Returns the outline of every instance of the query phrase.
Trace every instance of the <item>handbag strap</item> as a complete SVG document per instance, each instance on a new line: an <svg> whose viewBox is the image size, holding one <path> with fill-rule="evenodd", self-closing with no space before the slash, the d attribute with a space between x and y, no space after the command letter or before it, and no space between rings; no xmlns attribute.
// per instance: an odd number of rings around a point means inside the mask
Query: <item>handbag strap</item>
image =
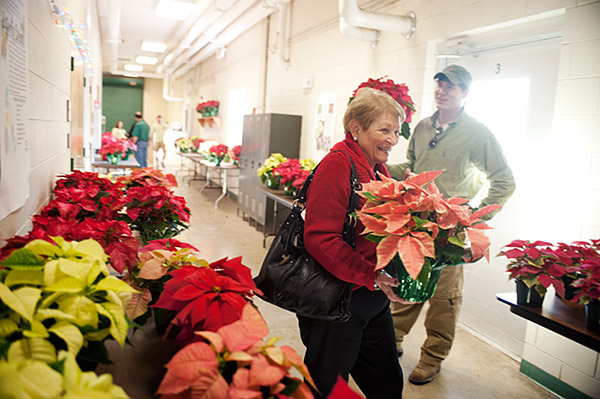
<svg viewBox="0 0 600 399"><path fill-rule="evenodd" d="M343 239L354 248L356 247L355 236L356 218L351 216L358 207L359 201L359 197L356 191L360 189L360 183L358 179L357 171L354 163L350 155L345 150L337 150L331 152L342 152L346 154L351 164L351 169L350 184L351 192L348 206L346 212L346 216L342 232ZM308 188L320 163L318 164L307 178L302 188L297 195L294 202L294 208L305 209L306 205Z"/></svg>

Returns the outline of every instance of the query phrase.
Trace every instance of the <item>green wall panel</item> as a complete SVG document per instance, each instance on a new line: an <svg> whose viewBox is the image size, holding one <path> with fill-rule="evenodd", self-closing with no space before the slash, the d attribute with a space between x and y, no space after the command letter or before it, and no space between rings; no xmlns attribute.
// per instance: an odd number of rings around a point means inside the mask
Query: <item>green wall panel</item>
<svg viewBox="0 0 600 399"><path fill-rule="evenodd" d="M106 118L106 125L105 130L110 131L115 125L118 120L124 121L124 128L128 131L135 120L134 113L143 110L143 79L133 79L109 77L103 77L103 89L102 110L103 114Z"/></svg>

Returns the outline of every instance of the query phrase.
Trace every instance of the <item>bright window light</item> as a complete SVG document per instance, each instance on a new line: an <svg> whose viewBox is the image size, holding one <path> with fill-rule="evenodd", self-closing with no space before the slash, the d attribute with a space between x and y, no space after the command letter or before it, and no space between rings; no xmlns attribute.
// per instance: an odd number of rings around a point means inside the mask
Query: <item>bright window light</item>
<svg viewBox="0 0 600 399"><path fill-rule="evenodd" d="M158 59L155 57L141 56L137 56L136 59L136 63L141 64L151 65L155 65L157 63Z"/></svg>
<svg viewBox="0 0 600 399"><path fill-rule="evenodd" d="M163 53L167 48L167 44L165 43L143 41L141 47L142 51L158 53Z"/></svg>
<svg viewBox="0 0 600 399"><path fill-rule="evenodd" d="M139 65L129 64L124 65L124 67L125 71L135 72L139 72L143 71L143 67Z"/></svg>
<svg viewBox="0 0 600 399"><path fill-rule="evenodd" d="M183 20L187 19L195 7L196 6L194 2L181 1L173 0L159 0L155 12L156 16L165 18Z"/></svg>

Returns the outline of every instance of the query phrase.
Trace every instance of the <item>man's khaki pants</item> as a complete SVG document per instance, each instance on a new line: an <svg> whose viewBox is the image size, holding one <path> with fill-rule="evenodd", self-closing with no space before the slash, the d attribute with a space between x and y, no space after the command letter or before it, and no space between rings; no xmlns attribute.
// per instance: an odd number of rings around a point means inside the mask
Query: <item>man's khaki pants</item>
<svg viewBox="0 0 600 399"><path fill-rule="evenodd" d="M464 281L463 265L445 267L440 277L435 293L430 300L424 324L427 332L427 337L421 348L421 361L431 365L438 366L448 355L455 337L455 329L462 301L462 293ZM392 302L392 311L397 345L401 345L405 335L408 334L418 317L425 303L417 303L413 305L408 305Z"/></svg>

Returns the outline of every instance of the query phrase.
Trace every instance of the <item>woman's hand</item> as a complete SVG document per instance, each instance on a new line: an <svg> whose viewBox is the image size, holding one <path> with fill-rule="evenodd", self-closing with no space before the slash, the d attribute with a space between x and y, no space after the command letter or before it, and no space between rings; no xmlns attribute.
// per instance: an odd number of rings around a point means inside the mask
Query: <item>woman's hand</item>
<svg viewBox="0 0 600 399"><path fill-rule="evenodd" d="M375 279L375 283L377 287L383 291L390 301L394 302L398 302L404 304L414 304L414 302L407 301L399 297L394 293L393 288L399 285L398 279L391 276L386 272L382 270L380 270Z"/></svg>

